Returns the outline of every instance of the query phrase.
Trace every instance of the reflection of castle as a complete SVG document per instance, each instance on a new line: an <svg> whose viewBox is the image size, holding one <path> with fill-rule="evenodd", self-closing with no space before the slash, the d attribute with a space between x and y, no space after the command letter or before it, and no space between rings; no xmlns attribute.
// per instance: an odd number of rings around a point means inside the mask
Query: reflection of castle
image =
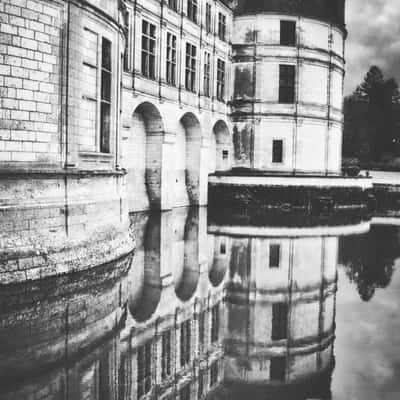
<svg viewBox="0 0 400 400"><path fill-rule="evenodd" d="M56 317L57 302L42 302L42 315L47 310L49 316L43 325L48 330L32 338L18 354L27 358L20 366L38 370L40 378L21 383L17 392L13 388L6 396L17 394L23 400L26 393L51 391L64 400L72 400L76 398L119 400L155 398L159 399L244 398L297 399L330 399L330 379L334 363L333 352L336 284L339 232L346 229L335 227L309 228L276 228L221 226L211 225L207 228L206 209L181 209L155 214L135 214L132 218L138 248L127 279L119 280L115 269L82 281L92 284L94 289L82 287L78 275L75 283L70 283L67 277L53 286L60 289L40 288L42 293L55 293L59 290L69 309ZM39 316L27 305L26 322L32 332L39 331ZM38 354L46 361L59 361L52 372L39 372ZM59 338L58 331L68 332L66 344L55 347L48 335L52 332ZM77 351L84 347L96 348L75 358ZM60 324L67 313L70 319L67 327ZM11 362L9 356L3 360L0 356L0 366ZM34 303L34 298L25 300L27 304ZM128 270L121 266L120 276ZM25 357L29 352L36 357ZM358 231L367 229L360 225Z"/></svg>
<svg viewBox="0 0 400 400"><path fill-rule="evenodd" d="M338 237L329 235L329 227L323 236L318 230L306 229L300 236L297 229L292 229L293 237L287 229L285 236L280 236L277 230L271 230L269 236L247 237L244 228L230 228L230 235L215 235L215 247L220 250L214 261L220 269L229 271L227 278L227 326L225 338L225 377L227 398L240 398L239 393L254 390L253 397L264 396L268 393L275 399L295 393L297 397L329 398L330 376L333 366L333 354L335 303L337 273Z"/></svg>

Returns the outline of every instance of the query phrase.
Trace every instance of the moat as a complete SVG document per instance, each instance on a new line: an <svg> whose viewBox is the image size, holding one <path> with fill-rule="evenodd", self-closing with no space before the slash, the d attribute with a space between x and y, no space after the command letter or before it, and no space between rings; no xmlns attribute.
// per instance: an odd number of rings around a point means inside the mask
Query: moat
<svg viewBox="0 0 400 400"><path fill-rule="evenodd" d="M120 400L137 399L253 399L388 400L397 399L400 392L400 352L398 298L400 291L400 228L394 218L332 218L318 223L312 219L275 216L255 219L208 212L206 208L178 208L167 212L131 214L131 229L136 241L136 250L132 259L124 258L89 271L83 271L21 284L3 285L0 296L0 399L88 399Z"/></svg>

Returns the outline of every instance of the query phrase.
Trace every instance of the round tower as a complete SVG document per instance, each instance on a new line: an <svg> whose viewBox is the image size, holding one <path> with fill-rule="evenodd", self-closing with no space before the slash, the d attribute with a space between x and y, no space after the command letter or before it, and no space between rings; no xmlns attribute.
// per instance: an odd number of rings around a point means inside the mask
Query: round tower
<svg viewBox="0 0 400 400"><path fill-rule="evenodd" d="M276 173L300 175L333 176L340 175L343 119L342 105L344 72L344 48L346 36L345 21L345 0L263 0L239 0L236 5L233 34L233 65L235 77L232 114L234 126L234 142L236 166Z"/></svg>

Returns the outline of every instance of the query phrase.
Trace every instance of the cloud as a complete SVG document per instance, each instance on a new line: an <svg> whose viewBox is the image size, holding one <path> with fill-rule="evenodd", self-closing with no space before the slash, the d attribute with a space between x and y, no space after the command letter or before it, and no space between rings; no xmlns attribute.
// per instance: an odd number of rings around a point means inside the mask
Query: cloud
<svg viewBox="0 0 400 400"><path fill-rule="evenodd" d="M349 33L346 46L347 69L345 85L345 93L350 94L362 80L365 74L371 65L378 65L383 71L386 77L395 77L400 83L400 25L398 22L400 19L400 2L397 0L347 0L347 26Z"/></svg>

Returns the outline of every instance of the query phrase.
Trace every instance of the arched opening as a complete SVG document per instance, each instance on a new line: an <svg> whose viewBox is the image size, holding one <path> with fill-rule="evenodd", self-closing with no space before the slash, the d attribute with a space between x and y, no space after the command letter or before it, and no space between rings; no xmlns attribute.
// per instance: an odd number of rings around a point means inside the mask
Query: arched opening
<svg viewBox="0 0 400 400"><path fill-rule="evenodd" d="M200 169L201 143L201 129L199 121L195 115L191 113L185 113L180 121L180 128L177 133L174 163L175 161L175 174L176 172L175 183L177 196L175 204L178 205L199 204Z"/></svg>
<svg viewBox="0 0 400 400"><path fill-rule="evenodd" d="M175 289L177 297L182 301L185 302L191 299L195 293L199 282L200 273L199 256L199 212L198 208L190 208L185 224L184 233L184 249L183 268L180 276L175 276Z"/></svg>
<svg viewBox="0 0 400 400"><path fill-rule="evenodd" d="M132 116L132 133L128 139L127 143L123 143L122 151L124 155L125 163L128 172L127 181L127 186L130 211L137 210L144 210L150 208L155 209L159 209L161 205L161 184L162 162L162 148L164 129L162 118L157 108L152 104L148 102L144 102L137 107Z"/></svg>
<svg viewBox="0 0 400 400"><path fill-rule="evenodd" d="M209 173L211 174L217 171L226 171L231 169L232 167L233 152L232 139L227 125L224 121L220 120L216 122L213 128L213 134L211 138L210 144L209 155Z"/></svg>
<svg viewBox="0 0 400 400"><path fill-rule="evenodd" d="M133 298L130 298L129 307L131 314L136 321L143 322L147 321L155 312L160 302L162 289L161 270L161 251L160 247L161 243L161 213L157 213L151 215L146 226L143 245L144 249L143 265L143 288L140 299L133 300Z"/></svg>

